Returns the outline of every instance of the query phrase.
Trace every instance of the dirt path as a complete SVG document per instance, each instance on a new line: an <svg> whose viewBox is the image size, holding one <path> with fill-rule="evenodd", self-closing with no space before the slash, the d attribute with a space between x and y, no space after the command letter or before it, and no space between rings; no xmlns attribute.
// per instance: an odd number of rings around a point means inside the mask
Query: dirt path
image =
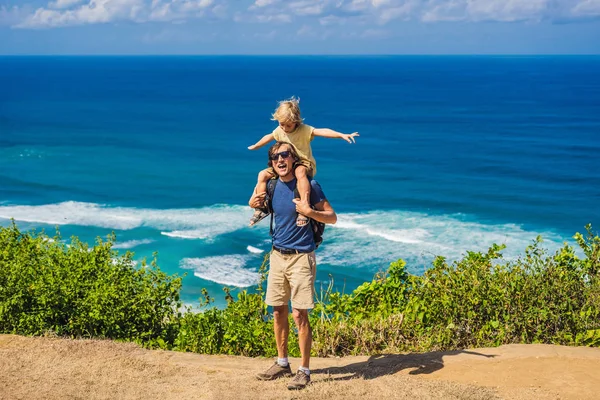
<svg viewBox="0 0 600 400"><path fill-rule="evenodd" d="M134 345L107 341L71 340L0 335L0 399L268 399L486 399L600 399L600 349L541 345L513 345L496 348L437 353L384 355L376 357L357 357L314 359L311 364L313 385L303 391L291 392L286 389L287 380L257 382L252 375L270 366L272 359L225 356L209 356L186 353L144 350ZM292 358L292 368L298 367L298 360Z"/></svg>

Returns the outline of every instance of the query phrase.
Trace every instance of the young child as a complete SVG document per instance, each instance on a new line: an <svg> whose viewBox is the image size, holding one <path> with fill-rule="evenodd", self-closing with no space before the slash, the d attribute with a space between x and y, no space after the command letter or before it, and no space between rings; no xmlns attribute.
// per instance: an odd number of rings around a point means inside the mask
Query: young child
<svg viewBox="0 0 600 400"><path fill-rule="evenodd" d="M248 147L249 150L256 150L274 140L287 142L294 145L301 159L296 165L295 170L298 192L303 202L308 202L310 194L310 179L317 175L316 162L312 154L310 143L315 135L330 138L340 138L345 140L349 143L355 143L355 137L360 135L356 132L345 134L326 128L314 128L303 123L299 106L299 99L293 97L287 100L281 101L272 116L272 120L279 122L279 126L271 133L266 135L255 144ZM270 167L258 173L258 182L255 188L255 193L265 193L267 188L267 182L275 176L274 168ZM256 209L248 225L252 226L267 216L269 211L262 209ZM297 226L304 226L309 222L308 217L298 213Z"/></svg>

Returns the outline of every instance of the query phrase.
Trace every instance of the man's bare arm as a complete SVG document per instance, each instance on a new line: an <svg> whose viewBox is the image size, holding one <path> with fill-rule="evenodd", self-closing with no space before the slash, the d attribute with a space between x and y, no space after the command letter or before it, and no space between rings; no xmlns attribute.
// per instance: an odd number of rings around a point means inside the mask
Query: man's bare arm
<svg viewBox="0 0 600 400"><path fill-rule="evenodd" d="M257 194L256 187L248 203L250 207L255 208L261 208L265 207L265 202L266 192L258 193Z"/></svg>
<svg viewBox="0 0 600 400"><path fill-rule="evenodd" d="M334 210L330 204L326 199L314 205L315 209L311 208L307 202L303 202L299 199L295 199L293 200L296 205L296 211L306 216L307 217L326 224L335 224L337 221L337 216Z"/></svg>

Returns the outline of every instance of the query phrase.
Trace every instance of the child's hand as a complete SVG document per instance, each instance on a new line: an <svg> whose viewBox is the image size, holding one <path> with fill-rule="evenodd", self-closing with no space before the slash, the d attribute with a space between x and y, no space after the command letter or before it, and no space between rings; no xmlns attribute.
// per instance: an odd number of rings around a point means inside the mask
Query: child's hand
<svg viewBox="0 0 600 400"><path fill-rule="evenodd" d="M342 138L348 142L349 143L355 143L355 141L354 137L361 136L357 133L359 132L355 132L351 134L342 134Z"/></svg>
<svg viewBox="0 0 600 400"><path fill-rule="evenodd" d="M248 149L250 150L254 150L258 147L256 145L252 145L247 147L249 148Z"/></svg>

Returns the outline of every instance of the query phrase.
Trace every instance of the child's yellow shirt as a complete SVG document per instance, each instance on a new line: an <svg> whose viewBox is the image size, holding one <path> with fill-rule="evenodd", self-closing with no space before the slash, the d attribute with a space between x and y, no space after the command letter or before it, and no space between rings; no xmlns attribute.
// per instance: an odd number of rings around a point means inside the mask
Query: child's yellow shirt
<svg viewBox="0 0 600 400"><path fill-rule="evenodd" d="M294 145L301 159L308 161L311 165L313 178L316 174L316 161L313 156L310 144L314 137L313 134L314 127L304 124L299 124L297 128L292 132L288 134L282 128L278 126L272 133L275 140L290 143Z"/></svg>

